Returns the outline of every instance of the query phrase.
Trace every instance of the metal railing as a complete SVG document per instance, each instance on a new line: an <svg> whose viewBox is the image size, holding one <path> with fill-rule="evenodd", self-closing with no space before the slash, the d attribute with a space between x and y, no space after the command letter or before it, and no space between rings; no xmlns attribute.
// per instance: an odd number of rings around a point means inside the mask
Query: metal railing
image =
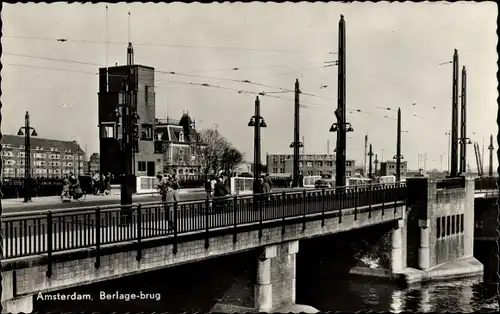
<svg viewBox="0 0 500 314"><path fill-rule="evenodd" d="M465 186L465 177L463 176L459 176L461 177L448 178L437 180L436 185L437 185L437 189L445 189L460 188L464 188Z"/></svg>
<svg viewBox="0 0 500 314"><path fill-rule="evenodd" d="M233 196L195 201L188 201L169 203L156 203L134 204L128 209L128 214L122 217L127 211L119 206L90 207L34 212L9 213L2 216L2 228L4 236L4 259L15 258L43 254L47 254L50 260L53 253L62 251L85 248L93 248L98 256L101 246L115 243L136 241L140 250L141 240L162 237L173 237L174 254L177 250L178 236L193 233L204 233L206 248L212 232L227 228L232 234L235 242L239 227L244 226L257 231L262 235L263 224L274 221L284 226L298 219L302 221L304 229L306 217L324 222L325 216L334 213L338 214L340 220L344 209L354 209L355 219L359 207L368 208L371 218L371 206L381 204L383 208L394 208L398 202L406 200L407 191L405 183L394 183L316 190L308 190L241 196ZM129 223L123 224L123 217L127 218Z"/></svg>
<svg viewBox="0 0 500 314"><path fill-rule="evenodd" d="M499 189L497 184L498 182L498 177L477 177L479 178L475 178L475 193L478 194L484 194L485 197L495 197L499 195Z"/></svg>

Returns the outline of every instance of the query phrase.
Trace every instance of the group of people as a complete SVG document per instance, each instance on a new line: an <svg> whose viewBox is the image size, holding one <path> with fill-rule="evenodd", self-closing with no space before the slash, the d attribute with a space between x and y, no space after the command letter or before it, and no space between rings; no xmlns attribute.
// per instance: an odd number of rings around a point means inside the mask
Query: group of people
<svg viewBox="0 0 500 314"><path fill-rule="evenodd" d="M224 182L223 176L221 175L219 176L212 176L206 180L205 185L205 190L209 198L214 197L222 197L227 195L231 193L230 192L227 186L227 182Z"/></svg>
<svg viewBox="0 0 500 314"><path fill-rule="evenodd" d="M180 186L179 181L176 176L176 174L165 174L167 175L157 174L158 183L158 189L161 196L162 202L168 202L179 201L179 194Z"/></svg>
<svg viewBox="0 0 500 314"><path fill-rule="evenodd" d="M76 200L80 199L83 195L83 192L81 188L80 183L77 177L71 172L70 171L69 175L65 175L63 179L63 187L61 195L61 199L68 199L70 200L72 198Z"/></svg>
<svg viewBox="0 0 500 314"><path fill-rule="evenodd" d="M111 180L113 179L113 175L112 174L108 172L107 176L103 173L99 173L98 171L96 172L92 172L91 181L91 187L94 195L109 195L111 191Z"/></svg>

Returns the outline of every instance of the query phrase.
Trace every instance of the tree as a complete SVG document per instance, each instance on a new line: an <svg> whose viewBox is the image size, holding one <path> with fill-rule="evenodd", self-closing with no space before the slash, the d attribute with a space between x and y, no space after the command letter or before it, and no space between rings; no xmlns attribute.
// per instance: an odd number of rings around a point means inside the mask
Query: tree
<svg viewBox="0 0 500 314"><path fill-rule="evenodd" d="M221 161L222 168L226 171L228 175L232 172L244 161L244 157L242 153L237 149L231 146L227 146L224 150Z"/></svg>

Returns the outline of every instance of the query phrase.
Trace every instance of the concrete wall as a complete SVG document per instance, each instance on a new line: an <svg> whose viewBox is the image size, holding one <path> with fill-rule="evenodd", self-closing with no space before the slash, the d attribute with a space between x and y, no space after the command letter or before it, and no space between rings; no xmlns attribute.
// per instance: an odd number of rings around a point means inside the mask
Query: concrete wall
<svg viewBox="0 0 500 314"><path fill-rule="evenodd" d="M423 270L463 257L471 257L473 252L474 206L474 180L466 180L465 188L437 189L436 180L425 178L407 178L408 188L413 191L409 194L408 205L410 209L408 223L408 266L418 268Z"/></svg>
<svg viewBox="0 0 500 314"><path fill-rule="evenodd" d="M5 283L2 295L2 302L28 297L39 292L55 291L62 289L125 276L201 260L213 257L240 252L266 246L335 233L395 220L401 218L405 207L397 207L395 212L391 209L385 208L385 215L382 215L380 208L372 207L371 218L367 211L360 211L354 220L353 210L343 212L341 223L338 217L332 217L325 219L323 227L319 216L313 221L304 221L300 218L297 222L286 225L282 234L281 222L275 226L264 227L260 240L258 230L242 231L237 235L237 241L233 244L233 234L226 234L210 237L208 250L201 234L200 240L196 239L179 243L177 254L173 255L173 245L170 238L168 244L154 243L150 241L143 241L142 260L136 261L136 244L124 244L121 249L126 251L101 256L100 266L97 270L94 266L95 258L92 250L80 252L80 256L64 254L54 256L53 275L48 279L46 275L47 266L41 257L15 265L16 270L12 269L13 265L5 265L3 274ZM271 265L278 267L287 260L280 260ZM16 295L12 293L15 281ZM272 278L273 282L277 282L278 278ZM101 247L101 251L104 255L105 249ZM119 250L115 244L114 249Z"/></svg>

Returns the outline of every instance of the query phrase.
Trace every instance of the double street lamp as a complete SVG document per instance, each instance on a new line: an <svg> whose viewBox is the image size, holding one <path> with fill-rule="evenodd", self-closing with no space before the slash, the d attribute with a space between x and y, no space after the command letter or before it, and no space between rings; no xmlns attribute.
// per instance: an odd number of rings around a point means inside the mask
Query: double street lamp
<svg viewBox="0 0 500 314"><path fill-rule="evenodd" d="M261 193L260 175L261 173L261 145L260 138L261 128L267 127L263 117L260 114L260 101L257 95L255 102L255 114L251 118L247 126L254 128L254 171L253 194Z"/></svg>
<svg viewBox="0 0 500 314"><path fill-rule="evenodd" d="M336 163L336 186L346 186L345 174L346 176L346 134L349 132L353 132L354 130L351 123L345 121L345 112L342 108L338 108L334 112L338 122L332 124L329 131L332 132L337 132Z"/></svg>
<svg viewBox="0 0 500 314"><path fill-rule="evenodd" d="M20 128L17 134L19 136L25 136L25 146L24 144L25 152L25 165L24 188L24 202L26 203L32 201L31 196L32 191L33 187L32 185L31 168L31 161L30 136L37 136L36 130L30 126L30 120L29 113L30 112L26 111L25 116L25 125Z"/></svg>

